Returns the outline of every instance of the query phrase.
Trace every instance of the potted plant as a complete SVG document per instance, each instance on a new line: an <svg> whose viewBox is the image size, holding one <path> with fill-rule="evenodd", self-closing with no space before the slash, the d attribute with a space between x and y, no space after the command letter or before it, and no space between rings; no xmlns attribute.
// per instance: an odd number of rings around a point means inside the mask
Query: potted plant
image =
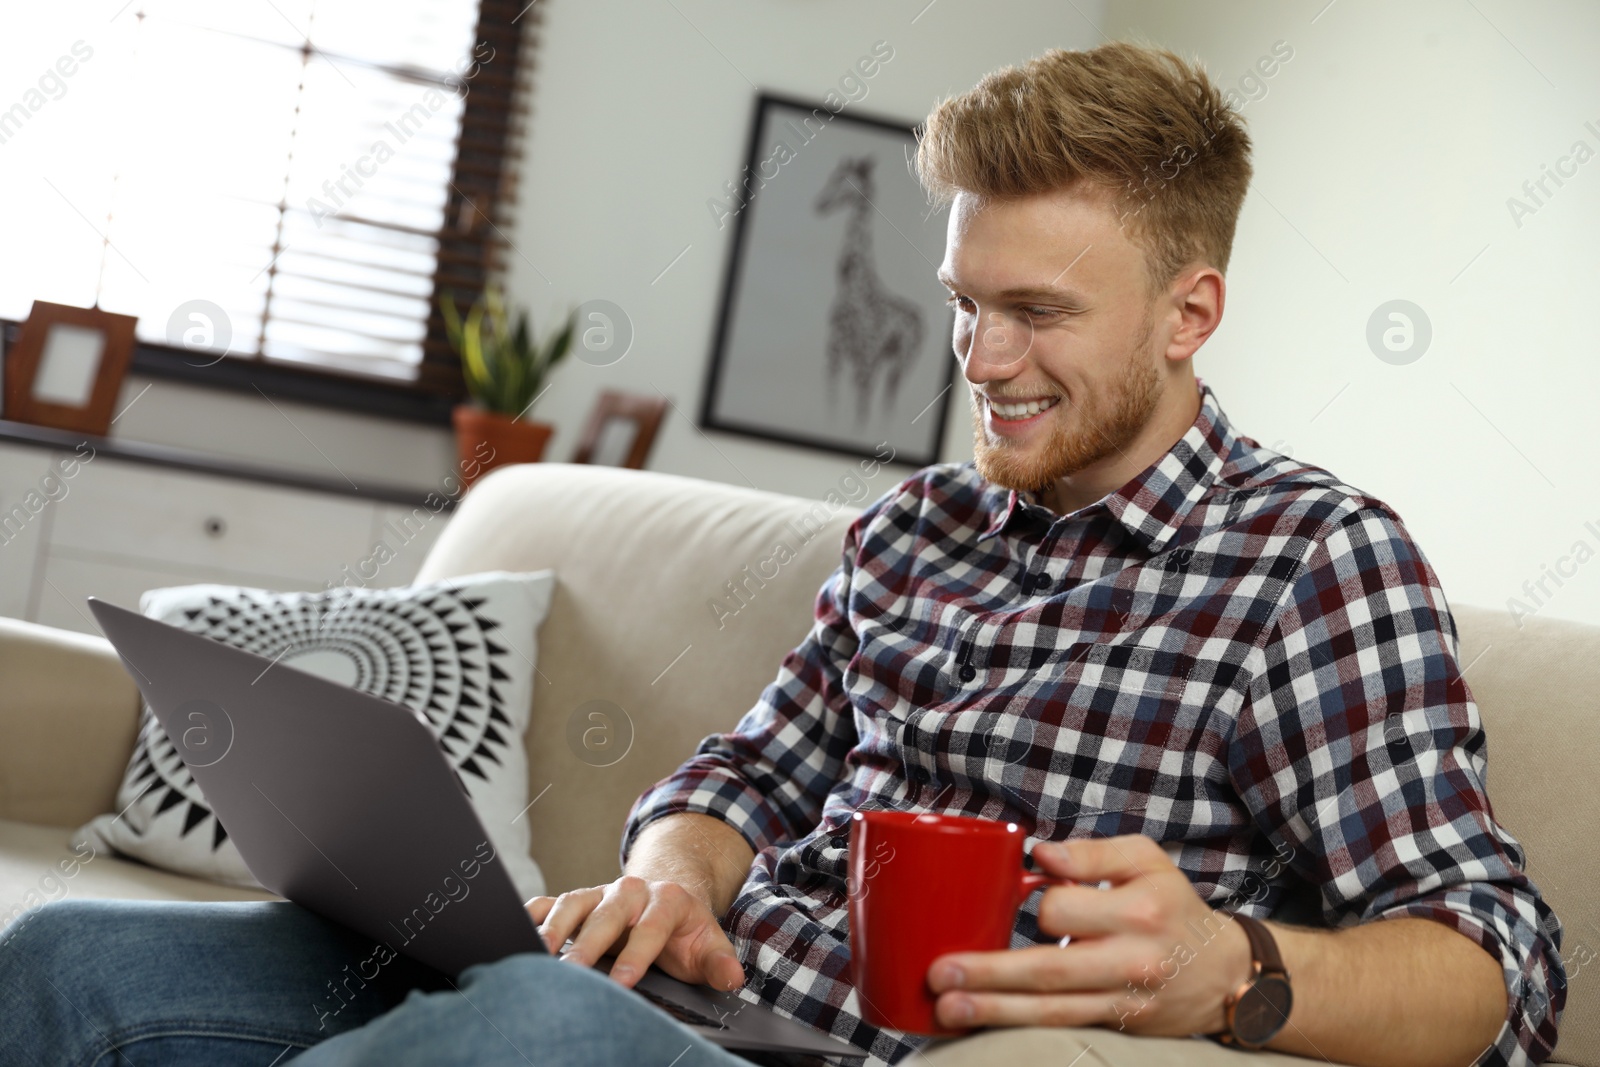
<svg viewBox="0 0 1600 1067"><path fill-rule="evenodd" d="M462 319L450 291L441 296L441 310L451 345L457 353L471 401L458 404L452 411L464 488L485 471L507 463L539 461L554 426L525 419L551 370L567 356L573 336L575 313L570 311L564 324L539 345L533 339L527 310L518 311L514 324L507 315L503 295L491 285Z"/></svg>

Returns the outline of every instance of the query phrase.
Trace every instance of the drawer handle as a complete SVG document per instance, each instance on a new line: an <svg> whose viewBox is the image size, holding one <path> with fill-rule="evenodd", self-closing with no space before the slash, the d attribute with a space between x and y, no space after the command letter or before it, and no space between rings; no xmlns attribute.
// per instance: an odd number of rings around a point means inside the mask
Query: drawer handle
<svg viewBox="0 0 1600 1067"><path fill-rule="evenodd" d="M220 537L225 533L226 527L226 523L222 518L213 516L206 519L202 525L207 535L214 538Z"/></svg>

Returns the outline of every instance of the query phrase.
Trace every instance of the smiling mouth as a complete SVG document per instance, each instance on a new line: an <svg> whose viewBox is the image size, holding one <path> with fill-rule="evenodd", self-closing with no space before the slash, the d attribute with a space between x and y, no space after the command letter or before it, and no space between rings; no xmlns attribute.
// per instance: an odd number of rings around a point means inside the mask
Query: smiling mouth
<svg viewBox="0 0 1600 1067"><path fill-rule="evenodd" d="M1052 408L1060 403L1060 397L1053 397L1043 401L1032 401L1025 403L1003 403L990 400L986 400L989 410L995 418L1005 421L1023 421Z"/></svg>

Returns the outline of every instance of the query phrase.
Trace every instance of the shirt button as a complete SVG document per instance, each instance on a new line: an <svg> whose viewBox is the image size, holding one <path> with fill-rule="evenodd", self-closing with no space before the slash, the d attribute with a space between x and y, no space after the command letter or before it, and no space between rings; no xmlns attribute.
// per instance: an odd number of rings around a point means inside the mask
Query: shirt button
<svg viewBox="0 0 1600 1067"><path fill-rule="evenodd" d="M970 664L963 664L960 668L958 675L962 682L970 682L976 677L977 673L976 669Z"/></svg>
<svg viewBox="0 0 1600 1067"><path fill-rule="evenodd" d="M910 771L911 780L919 784L926 784L930 778L929 772L924 768L920 766L913 766Z"/></svg>

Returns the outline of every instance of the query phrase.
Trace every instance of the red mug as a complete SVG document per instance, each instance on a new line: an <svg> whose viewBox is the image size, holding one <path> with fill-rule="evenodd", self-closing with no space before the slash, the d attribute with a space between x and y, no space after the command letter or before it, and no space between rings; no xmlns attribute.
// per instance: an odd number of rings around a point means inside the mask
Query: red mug
<svg viewBox="0 0 1600 1067"><path fill-rule="evenodd" d="M971 817L895 811L857 811L852 818L849 839L849 925L853 978L867 1023L926 1035L955 1035L969 1031L942 1028L935 1020L935 996L926 979L933 960L949 952L996 951L1008 948L1017 912L1029 893L1062 880L1022 870L1024 832L1018 824Z"/></svg>

